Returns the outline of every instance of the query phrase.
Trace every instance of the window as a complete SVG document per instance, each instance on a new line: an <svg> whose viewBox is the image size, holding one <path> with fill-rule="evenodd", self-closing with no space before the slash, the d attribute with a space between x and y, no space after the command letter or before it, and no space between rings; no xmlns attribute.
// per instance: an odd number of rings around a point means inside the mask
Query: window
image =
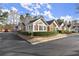
<svg viewBox="0 0 79 59"><path fill-rule="evenodd" d="M38 30L38 25L33 26L35 27L35 30Z"/></svg>
<svg viewBox="0 0 79 59"><path fill-rule="evenodd" d="M39 30L43 30L43 26L39 26Z"/></svg>
<svg viewBox="0 0 79 59"><path fill-rule="evenodd" d="M44 30L46 30L46 26L44 26Z"/></svg>
<svg viewBox="0 0 79 59"><path fill-rule="evenodd" d="M29 30L32 30L32 26L29 26Z"/></svg>

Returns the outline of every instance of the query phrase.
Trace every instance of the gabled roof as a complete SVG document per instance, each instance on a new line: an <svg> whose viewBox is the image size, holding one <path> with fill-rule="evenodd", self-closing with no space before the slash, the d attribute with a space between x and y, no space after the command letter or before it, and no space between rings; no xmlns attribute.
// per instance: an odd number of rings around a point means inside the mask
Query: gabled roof
<svg viewBox="0 0 79 59"><path fill-rule="evenodd" d="M71 27L71 23L67 23L67 21L65 21L65 22L60 24L59 26L62 27Z"/></svg>
<svg viewBox="0 0 79 59"><path fill-rule="evenodd" d="M62 24L64 23L61 23L61 24L57 21L55 21L59 28Z"/></svg>
<svg viewBox="0 0 79 59"><path fill-rule="evenodd" d="M45 21L44 17L40 16L41 17L34 18L34 20L30 21L29 24L34 22L40 19L47 25L49 24Z"/></svg>
<svg viewBox="0 0 79 59"><path fill-rule="evenodd" d="M75 24L72 25L74 26L79 26L79 23L75 23Z"/></svg>
<svg viewBox="0 0 79 59"><path fill-rule="evenodd" d="M53 21L56 21L54 20L49 20L51 21L47 21L47 22L49 25L53 23Z"/></svg>
<svg viewBox="0 0 79 59"><path fill-rule="evenodd" d="M32 23L36 21L36 19L31 21L28 23Z"/></svg>

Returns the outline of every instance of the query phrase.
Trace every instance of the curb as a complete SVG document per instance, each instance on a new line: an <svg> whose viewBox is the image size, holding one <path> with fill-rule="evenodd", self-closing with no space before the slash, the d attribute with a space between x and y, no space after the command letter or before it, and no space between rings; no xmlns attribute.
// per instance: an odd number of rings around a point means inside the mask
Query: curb
<svg viewBox="0 0 79 59"><path fill-rule="evenodd" d="M42 40L35 42L33 42L29 40L27 41L31 42L32 45L35 45L41 43L52 41L56 40L67 37L69 36L63 36L65 37L54 38L54 39Z"/></svg>
<svg viewBox="0 0 79 59"><path fill-rule="evenodd" d="M52 38L52 37L51 38L48 38L46 39L46 38L39 39L39 38L32 38L32 39L30 39L26 37L22 37L23 35L17 34L19 37L27 41L29 44L35 45L40 43L44 43L44 42L53 41L53 40L57 40L62 38L69 37L69 36L79 35L79 34L74 33L74 34L59 34L60 36L58 37L52 36L56 38ZM36 39L39 39L39 40L36 40ZM43 40L43 39L45 39ZM27 38L27 39L26 38ZM35 41L34 40L35 40Z"/></svg>

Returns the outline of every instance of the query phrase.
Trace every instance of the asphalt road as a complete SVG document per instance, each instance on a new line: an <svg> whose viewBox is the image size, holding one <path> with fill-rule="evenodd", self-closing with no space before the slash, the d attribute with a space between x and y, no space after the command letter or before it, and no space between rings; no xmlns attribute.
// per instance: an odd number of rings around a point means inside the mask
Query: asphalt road
<svg viewBox="0 0 79 59"><path fill-rule="evenodd" d="M0 33L0 56L67 56L65 55L70 56L79 56L79 35L75 35L75 36L68 37L53 41L39 44L35 45L32 45L22 39L13 33Z"/></svg>

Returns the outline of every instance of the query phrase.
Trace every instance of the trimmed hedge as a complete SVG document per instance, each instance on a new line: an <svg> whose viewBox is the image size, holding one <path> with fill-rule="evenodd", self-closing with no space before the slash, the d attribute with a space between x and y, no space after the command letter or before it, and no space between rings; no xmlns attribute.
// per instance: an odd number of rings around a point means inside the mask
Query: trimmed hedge
<svg viewBox="0 0 79 59"><path fill-rule="evenodd" d="M34 32L33 35L36 36L47 36L56 35L58 33L54 32Z"/></svg>
<svg viewBox="0 0 79 59"><path fill-rule="evenodd" d="M17 32L23 35L31 35L31 33L27 32L23 32L19 31Z"/></svg>
<svg viewBox="0 0 79 59"><path fill-rule="evenodd" d="M28 32L17 32L24 35L28 35L39 36L49 36L58 34L58 32L32 32L34 33Z"/></svg>
<svg viewBox="0 0 79 59"><path fill-rule="evenodd" d="M71 34L73 32L66 30L58 30L59 33L64 34Z"/></svg>
<svg viewBox="0 0 79 59"><path fill-rule="evenodd" d="M74 31L72 31L72 33L77 33Z"/></svg>

